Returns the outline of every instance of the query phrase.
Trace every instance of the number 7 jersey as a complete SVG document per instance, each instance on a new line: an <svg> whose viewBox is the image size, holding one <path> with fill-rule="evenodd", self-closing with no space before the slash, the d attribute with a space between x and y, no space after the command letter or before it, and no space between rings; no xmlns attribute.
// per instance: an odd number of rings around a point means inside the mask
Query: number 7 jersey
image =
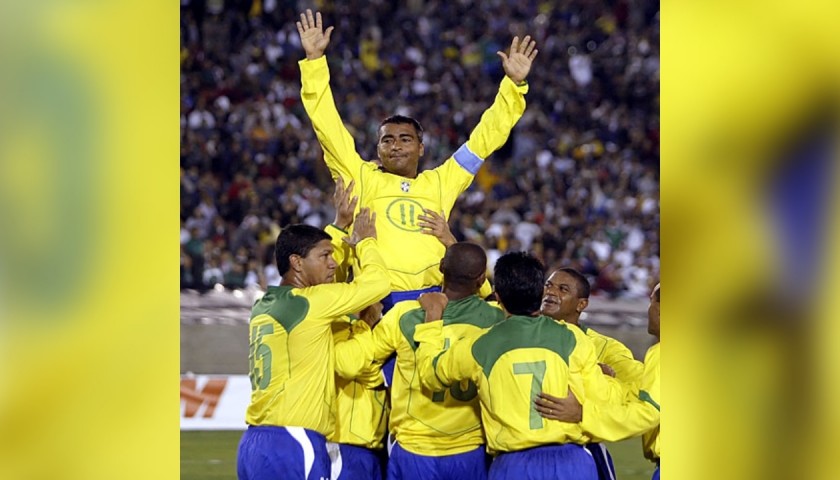
<svg viewBox="0 0 840 480"><path fill-rule="evenodd" d="M533 317L512 316L492 328L482 336L459 342L449 349L442 352L441 322L437 321L418 326L415 333L415 340L420 343L417 353L418 370L423 384L438 390L468 378L478 385L482 421L486 433L488 449L492 452L511 452L548 444L569 443L586 444L591 438L576 424L545 420L534 408L534 398L542 391L557 397L565 397L570 388L578 398L603 402L620 393L606 383L596 361L592 344L580 330L544 316Z"/></svg>

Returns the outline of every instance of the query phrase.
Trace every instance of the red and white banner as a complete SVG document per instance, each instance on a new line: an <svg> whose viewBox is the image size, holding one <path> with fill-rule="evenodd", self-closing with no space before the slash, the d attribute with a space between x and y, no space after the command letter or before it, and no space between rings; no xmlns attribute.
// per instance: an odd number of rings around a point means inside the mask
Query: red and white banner
<svg viewBox="0 0 840 480"><path fill-rule="evenodd" d="M251 388L249 377L244 375L192 375L180 377L180 397L181 401L180 420L180 429L185 430L242 430L246 429L245 418L245 413L250 400Z"/></svg>

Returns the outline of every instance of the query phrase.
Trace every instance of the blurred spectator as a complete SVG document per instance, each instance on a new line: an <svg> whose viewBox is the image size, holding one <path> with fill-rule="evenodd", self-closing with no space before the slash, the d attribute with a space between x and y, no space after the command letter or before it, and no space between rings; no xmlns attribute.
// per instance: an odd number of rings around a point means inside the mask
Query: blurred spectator
<svg viewBox="0 0 840 480"><path fill-rule="evenodd" d="M375 159L378 121L394 111L414 116L428 129L422 168L435 167L462 144L495 93L496 82L503 74L495 54L513 34L536 31L541 67L529 76L528 108L504 148L492 155L453 210L450 225L454 236L482 243L491 261L507 251L527 248L541 257L549 268L572 266L590 277L595 295L646 297L659 273L659 1L647 0L476 1L378 2L375 9L360 0L348 0L319 7L335 26L328 57L343 59L333 70L332 87L362 158ZM303 223L321 227L334 215L327 195L334 189L316 140L301 107L298 62L303 56L294 26L300 7L294 2L232 0L181 3L181 287L204 290L213 286L204 280L223 282L227 288L262 288L279 283L271 248L282 224Z"/></svg>

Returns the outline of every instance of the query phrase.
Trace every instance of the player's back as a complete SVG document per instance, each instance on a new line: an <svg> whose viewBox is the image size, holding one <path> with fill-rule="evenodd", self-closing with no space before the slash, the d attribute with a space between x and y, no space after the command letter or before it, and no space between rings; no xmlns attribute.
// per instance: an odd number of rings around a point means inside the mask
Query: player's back
<svg viewBox="0 0 840 480"><path fill-rule="evenodd" d="M540 391L564 398L573 383L577 390L582 381L571 374L570 366L577 344L576 336L569 327L544 316L534 317L512 316L497 325L475 341L472 347L472 356L481 368L478 387L482 410L482 418L487 437L487 445L491 451L504 452L516 451L552 443L586 443L588 439L577 424L562 423L543 419L534 407L533 400Z"/></svg>
<svg viewBox="0 0 840 480"><path fill-rule="evenodd" d="M381 373L378 368L368 367L360 376L352 380L342 378L336 374L336 424L334 434L327 439L333 442L360 446L373 449L382 447L385 434L388 413L386 389L382 385ZM348 317L332 324L334 342L341 342L350 337L352 320Z"/></svg>
<svg viewBox="0 0 840 480"><path fill-rule="evenodd" d="M413 339L416 326L424 322L425 313L420 307L418 302L402 302L394 308L400 308L403 313L399 316L399 330L400 340L397 346L397 362L392 390L392 408L390 426L401 446L412 453L437 456L465 452L485 443L481 422L476 385L471 381L456 383L446 389L434 392L422 387L417 372L415 353L418 345ZM445 344L446 348L462 339L478 336L504 318L503 312L473 295L466 298L450 302L443 313Z"/></svg>
<svg viewBox="0 0 840 480"><path fill-rule="evenodd" d="M249 368L252 387L251 401L246 414L246 420L249 425L299 426L327 435L333 430L335 386L333 370L334 360L334 351L330 320L313 316L313 295L309 294L314 287L300 289L287 286L269 287L265 295L253 305L250 326Z"/></svg>

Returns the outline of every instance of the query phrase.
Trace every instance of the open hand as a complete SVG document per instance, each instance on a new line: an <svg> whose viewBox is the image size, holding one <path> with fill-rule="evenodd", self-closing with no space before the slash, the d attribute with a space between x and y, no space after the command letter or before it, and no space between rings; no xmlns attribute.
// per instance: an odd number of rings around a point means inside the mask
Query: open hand
<svg viewBox="0 0 840 480"><path fill-rule="evenodd" d="M334 225L346 231L353 221L353 214L358 200L358 196L351 196L354 185L354 179L350 183L345 189L343 178L339 176L336 180L336 186L333 200L336 211Z"/></svg>
<svg viewBox="0 0 840 480"><path fill-rule="evenodd" d="M439 214L432 210L424 209L424 213L417 217L419 221L418 225L423 229L422 233L435 236L446 248L457 242L449 227L448 223L442 213Z"/></svg>
<svg viewBox="0 0 840 480"><path fill-rule="evenodd" d="M518 85L521 85L526 79L531 67L532 63L538 52L536 48L536 42L531 39L529 34L520 42L518 35L513 38L509 54L500 51L496 53L502 58L504 68L506 75Z"/></svg>
<svg viewBox="0 0 840 480"><path fill-rule="evenodd" d="M369 208L362 208L356 217L355 224L351 237L343 237L343 241L353 247L354 247L362 240L366 238L377 238L375 223L376 217L376 212L371 212Z"/></svg>
<svg viewBox="0 0 840 480"><path fill-rule="evenodd" d="M305 13L300 13L300 20L296 24L300 37L301 45L306 53L306 58L310 60L316 59L322 56L329 43L331 35L334 27L330 26L324 31L322 25L322 18L320 12L315 12L314 18L311 9L307 9Z"/></svg>
<svg viewBox="0 0 840 480"><path fill-rule="evenodd" d="M535 400L535 408L542 417L551 420L555 420L568 423L579 423L582 419L582 406L570 389L566 398L558 398L543 392L540 393Z"/></svg>

